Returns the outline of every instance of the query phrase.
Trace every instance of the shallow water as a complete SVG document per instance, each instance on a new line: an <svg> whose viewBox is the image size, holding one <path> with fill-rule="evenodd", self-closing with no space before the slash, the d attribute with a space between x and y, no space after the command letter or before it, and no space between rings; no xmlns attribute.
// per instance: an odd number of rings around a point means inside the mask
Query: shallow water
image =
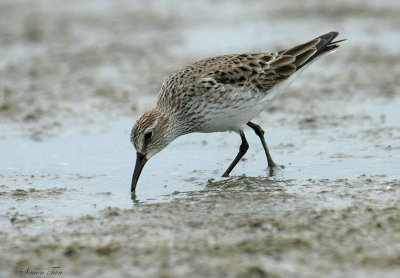
<svg viewBox="0 0 400 278"><path fill-rule="evenodd" d="M0 155L4 159L0 161L2 191L0 207L3 225L10 225L7 215L16 214L24 214L52 219L61 219L67 217L76 217L100 211L109 206L117 206L124 209L131 208L140 203L165 202L186 192L204 190L209 180L233 182L220 177L224 170L236 153L240 139L235 133L194 134L181 137L149 161L144 169L138 184L136 195L132 200L129 193L131 176L135 159L135 152L129 140L129 133L132 119L125 119L113 123L111 128L99 134L74 135L70 134L50 139L44 142L19 139L3 140ZM284 168L278 168L268 180L273 181L288 181L291 191L296 194L309 194L303 189L304 181L345 179L352 182L365 174L369 177L378 176L380 180L400 180L400 124L397 120L400 116L399 101L380 100L373 103L365 102L351 108L354 117L368 115L368 123L358 120L328 127L316 126L317 119L310 119L297 129L290 129L284 125L272 124L271 129L266 125L267 139L274 158L278 164L283 164ZM265 157L258 139L249 129L248 138L251 147L244 159L232 172L232 176L260 177L261 180L269 176ZM268 122L277 122L282 115L274 113L271 115L263 114L269 117ZM342 201L337 199L329 203L329 207L335 207ZM372 133L369 137L360 138L365 131ZM390 129L390 136L381 133L386 129ZM373 138L382 137L377 141Z"/></svg>
<svg viewBox="0 0 400 278"><path fill-rule="evenodd" d="M36 269L58 264L66 277L394 277L399 277L400 207L400 118L399 18L399 1L331 1L327 4L319 1L213 1L207 2L136 1L129 4L125 1L53 1L32 2L0 0L0 45L4 51L0 61L0 121L2 130L0 138L0 277L19 277L19 271L29 266ZM154 105L163 78L170 72L191 62L210 56L230 53L271 51L299 43L331 30L340 30L340 38L347 38L338 51L309 67L269 109L254 120L265 129L267 141L275 162L284 166L269 177L265 156L258 138L249 128L245 130L251 148L229 178L220 177L238 151L240 137L233 133L193 134L179 138L149 161L143 171L133 201L129 190L136 154L129 141L130 128L139 115Z"/></svg>

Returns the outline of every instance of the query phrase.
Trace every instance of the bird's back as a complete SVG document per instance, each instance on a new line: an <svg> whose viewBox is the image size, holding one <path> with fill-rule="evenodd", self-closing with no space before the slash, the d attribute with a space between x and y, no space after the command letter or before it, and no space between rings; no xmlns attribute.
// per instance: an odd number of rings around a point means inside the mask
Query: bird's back
<svg viewBox="0 0 400 278"><path fill-rule="evenodd" d="M262 110L283 89L282 85L300 69L316 59L332 52L339 46L334 40L337 36L338 32L330 32L298 46L277 52L267 53L225 55L201 60L171 74L165 80L160 93L158 105L161 109L168 110L173 114L181 116L189 120L195 120L201 125L207 124L208 118L215 122L221 120L221 124L210 128L210 132L215 131L225 125L230 131L233 127L225 124L238 115L245 116L243 121L250 120ZM235 122L234 128L239 124Z"/></svg>

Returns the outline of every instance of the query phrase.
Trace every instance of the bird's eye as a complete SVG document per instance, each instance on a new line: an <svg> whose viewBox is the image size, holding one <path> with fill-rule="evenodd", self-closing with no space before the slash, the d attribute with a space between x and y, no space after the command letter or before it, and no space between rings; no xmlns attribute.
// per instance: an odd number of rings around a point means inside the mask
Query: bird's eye
<svg viewBox="0 0 400 278"><path fill-rule="evenodd" d="M150 140L152 138L153 134L152 132L148 132L144 135L144 139L146 140Z"/></svg>

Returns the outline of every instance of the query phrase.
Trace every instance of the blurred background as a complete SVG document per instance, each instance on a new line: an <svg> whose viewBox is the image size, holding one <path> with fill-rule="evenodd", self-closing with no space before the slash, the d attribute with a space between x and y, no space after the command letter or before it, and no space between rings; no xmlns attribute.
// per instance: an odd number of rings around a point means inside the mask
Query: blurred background
<svg viewBox="0 0 400 278"><path fill-rule="evenodd" d="M400 82L399 63L399 43L400 1L372 1L338 0L326 2L317 0L297 1L284 0L278 1L233 0L193 1L52 0L25 1L21 0L0 0L0 122L7 126L6 132L0 133L0 139L12 136L26 136L39 141L80 125L100 123L127 115L133 118L154 104L162 82L167 74L187 64L206 57L233 53L274 51L304 42L329 31L340 31L340 37L348 39L337 53L310 67L306 77L292 87L292 93L307 83L309 87L298 94L288 93L284 101L277 100L275 109L291 99L297 99L299 106L307 106L310 100L321 98L320 92L341 94L345 97L361 94L368 99L371 95L388 96L397 95L396 91ZM318 79L314 86L309 80L316 75Z"/></svg>
<svg viewBox="0 0 400 278"><path fill-rule="evenodd" d="M307 0L303 1L209 0L200 1L132 0L0 0L0 228L0 277L20 277L20 271L30 266L34 269L61 266L65 277L399 277L400 207L400 5L400 0ZM178 139L148 162L140 178L136 195L132 200L129 192L136 152L129 141L130 129L139 115L154 105L161 85L167 74L197 60L218 55L251 52L271 52L306 42L329 31L340 31L339 39L347 39L336 52L312 64L267 111L254 120L266 130L267 142L275 162L286 166L273 177L268 177L265 157L257 136L247 131L250 149L228 180L219 177L237 152L239 136L227 133L186 135Z"/></svg>

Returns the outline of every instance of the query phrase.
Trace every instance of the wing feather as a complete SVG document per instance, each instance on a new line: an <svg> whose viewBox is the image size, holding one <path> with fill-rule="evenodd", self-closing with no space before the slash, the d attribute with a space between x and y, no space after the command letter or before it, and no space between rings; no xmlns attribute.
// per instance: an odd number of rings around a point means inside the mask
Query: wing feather
<svg viewBox="0 0 400 278"><path fill-rule="evenodd" d="M205 75L201 78L211 78L218 83L238 89L256 88L260 91L266 93L273 88L289 78L295 72L309 62L318 57L328 54L339 46L333 40L339 34L336 32L330 32L310 41L282 51L270 53L244 54L238 55L229 55L221 56L201 61L199 61L205 63L206 68Z"/></svg>

